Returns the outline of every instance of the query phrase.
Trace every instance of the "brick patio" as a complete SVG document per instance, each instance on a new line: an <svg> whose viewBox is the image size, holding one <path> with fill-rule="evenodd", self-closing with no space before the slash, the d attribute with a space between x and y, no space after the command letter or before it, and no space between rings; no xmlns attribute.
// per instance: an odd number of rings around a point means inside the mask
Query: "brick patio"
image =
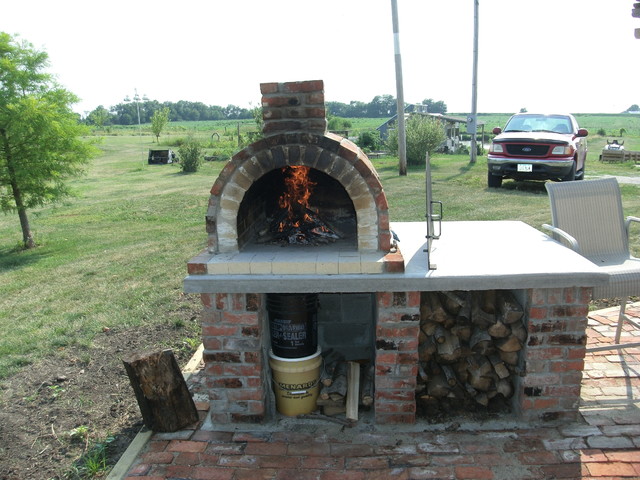
<svg viewBox="0 0 640 480"><path fill-rule="evenodd" d="M169 434L153 434L124 477L130 480L173 479L250 480L267 479L299 480L442 479L640 479L640 349L630 349L622 356L616 351L588 353L585 362L579 421L571 423L530 425L505 419L485 422L452 422L434 425L419 422L412 426L379 426L362 421L352 429L318 420L294 421L279 421L269 425L216 427L206 420L192 428ZM608 309L589 314L588 346L612 342L616 309ZM640 318L640 302L627 308L630 315ZM203 421L207 416L208 402L198 403ZM190 378L191 385L197 387L198 374Z"/></svg>

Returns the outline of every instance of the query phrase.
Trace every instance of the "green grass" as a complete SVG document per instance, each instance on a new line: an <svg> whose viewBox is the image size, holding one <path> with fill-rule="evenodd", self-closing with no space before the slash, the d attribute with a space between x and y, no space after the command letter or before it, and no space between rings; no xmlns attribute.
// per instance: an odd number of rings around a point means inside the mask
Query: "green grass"
<svg viewBox="0 0 640 480"><path fill-rule="evenodd" d="M61 355L72 345L89 351L94 336L104 329L163 323L180 326L186 301L181 288L187 261L206 245L205 216L210 189L225 162L206 162L196 174L182 174L176 165L146 165L147 149L156 147L150 136L115 135L104 137L103 154L92 163L86 176L71 182L78 195L64 203L32 211L29 216L39 248L23 252L18 246L21 235L17 214L0 215L0 377L4 378L44 356ZM433 157L433 198L444 203L444 220L521 220L537 228L550 220L548 201L543 184L505 181L502 189L488 189L486 185L486 160L482 156L475 165L469 165L467 156L442 155ZM387 194L391 221L423 221L425 213L425 185L423 168L410 167L407 177L398 177L397 158L386 157L373 160ZM600 164L590 157L587 175L638 175L635 166ZM640 215L640 192L637 186L622 185L626 214ZM636 254L640 253L639 235L635 235L632 245Z"/></svg>

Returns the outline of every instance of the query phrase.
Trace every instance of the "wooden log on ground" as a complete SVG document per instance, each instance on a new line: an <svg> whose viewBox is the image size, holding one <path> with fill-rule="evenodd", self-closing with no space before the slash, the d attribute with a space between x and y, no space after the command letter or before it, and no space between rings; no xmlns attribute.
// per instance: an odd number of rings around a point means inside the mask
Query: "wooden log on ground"
<svg viewBox="0 0 640 480"><path fill-rule="evenodd" d="M514 366L518 364L519 358L519 353L518 351L510 352L506 352L498 350L498 354L501 360L506 364L510 366Z"/></svg>
<svg viewBox="0 0 640 480"><path fill-rule="evenodd" d="M168 349L158 352L133 354L122 360L137 399L145 425L152 430L158 432L174 432L198 421L198 415L196 407L172 351Z"/></svg>

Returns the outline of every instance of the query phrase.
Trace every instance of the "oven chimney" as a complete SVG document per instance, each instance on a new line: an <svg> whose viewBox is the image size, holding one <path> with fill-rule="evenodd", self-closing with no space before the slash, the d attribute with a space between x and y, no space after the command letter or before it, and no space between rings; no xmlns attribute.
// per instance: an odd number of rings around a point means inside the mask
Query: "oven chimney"
<svg viewBox="0 0 640 480"><path fill-rule="evenodd" d="M302 81L278 83L262 83L260 86L262 97L263 119L264 123L263 132L266 136L281 132L301 131L324 134L327 128L326 113L324 98L324 82L320 80L313 80L309 81Z"/></svg>

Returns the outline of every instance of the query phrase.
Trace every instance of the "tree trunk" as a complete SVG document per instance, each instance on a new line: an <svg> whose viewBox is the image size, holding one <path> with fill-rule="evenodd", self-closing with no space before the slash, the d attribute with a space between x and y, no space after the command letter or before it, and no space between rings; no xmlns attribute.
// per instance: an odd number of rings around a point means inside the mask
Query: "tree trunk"
<svg viewBox="0 0 640 480"><path fill-rule="evenodd" d="M12 156L8 144L5 131L1 131L3 143L3 147L7 164L7 170L9 178L9 181L19 217L23 235L23 244L25 248L32 248L36 246L30 227L26 209L23 202L22 193L18 184Z"/></svg>

